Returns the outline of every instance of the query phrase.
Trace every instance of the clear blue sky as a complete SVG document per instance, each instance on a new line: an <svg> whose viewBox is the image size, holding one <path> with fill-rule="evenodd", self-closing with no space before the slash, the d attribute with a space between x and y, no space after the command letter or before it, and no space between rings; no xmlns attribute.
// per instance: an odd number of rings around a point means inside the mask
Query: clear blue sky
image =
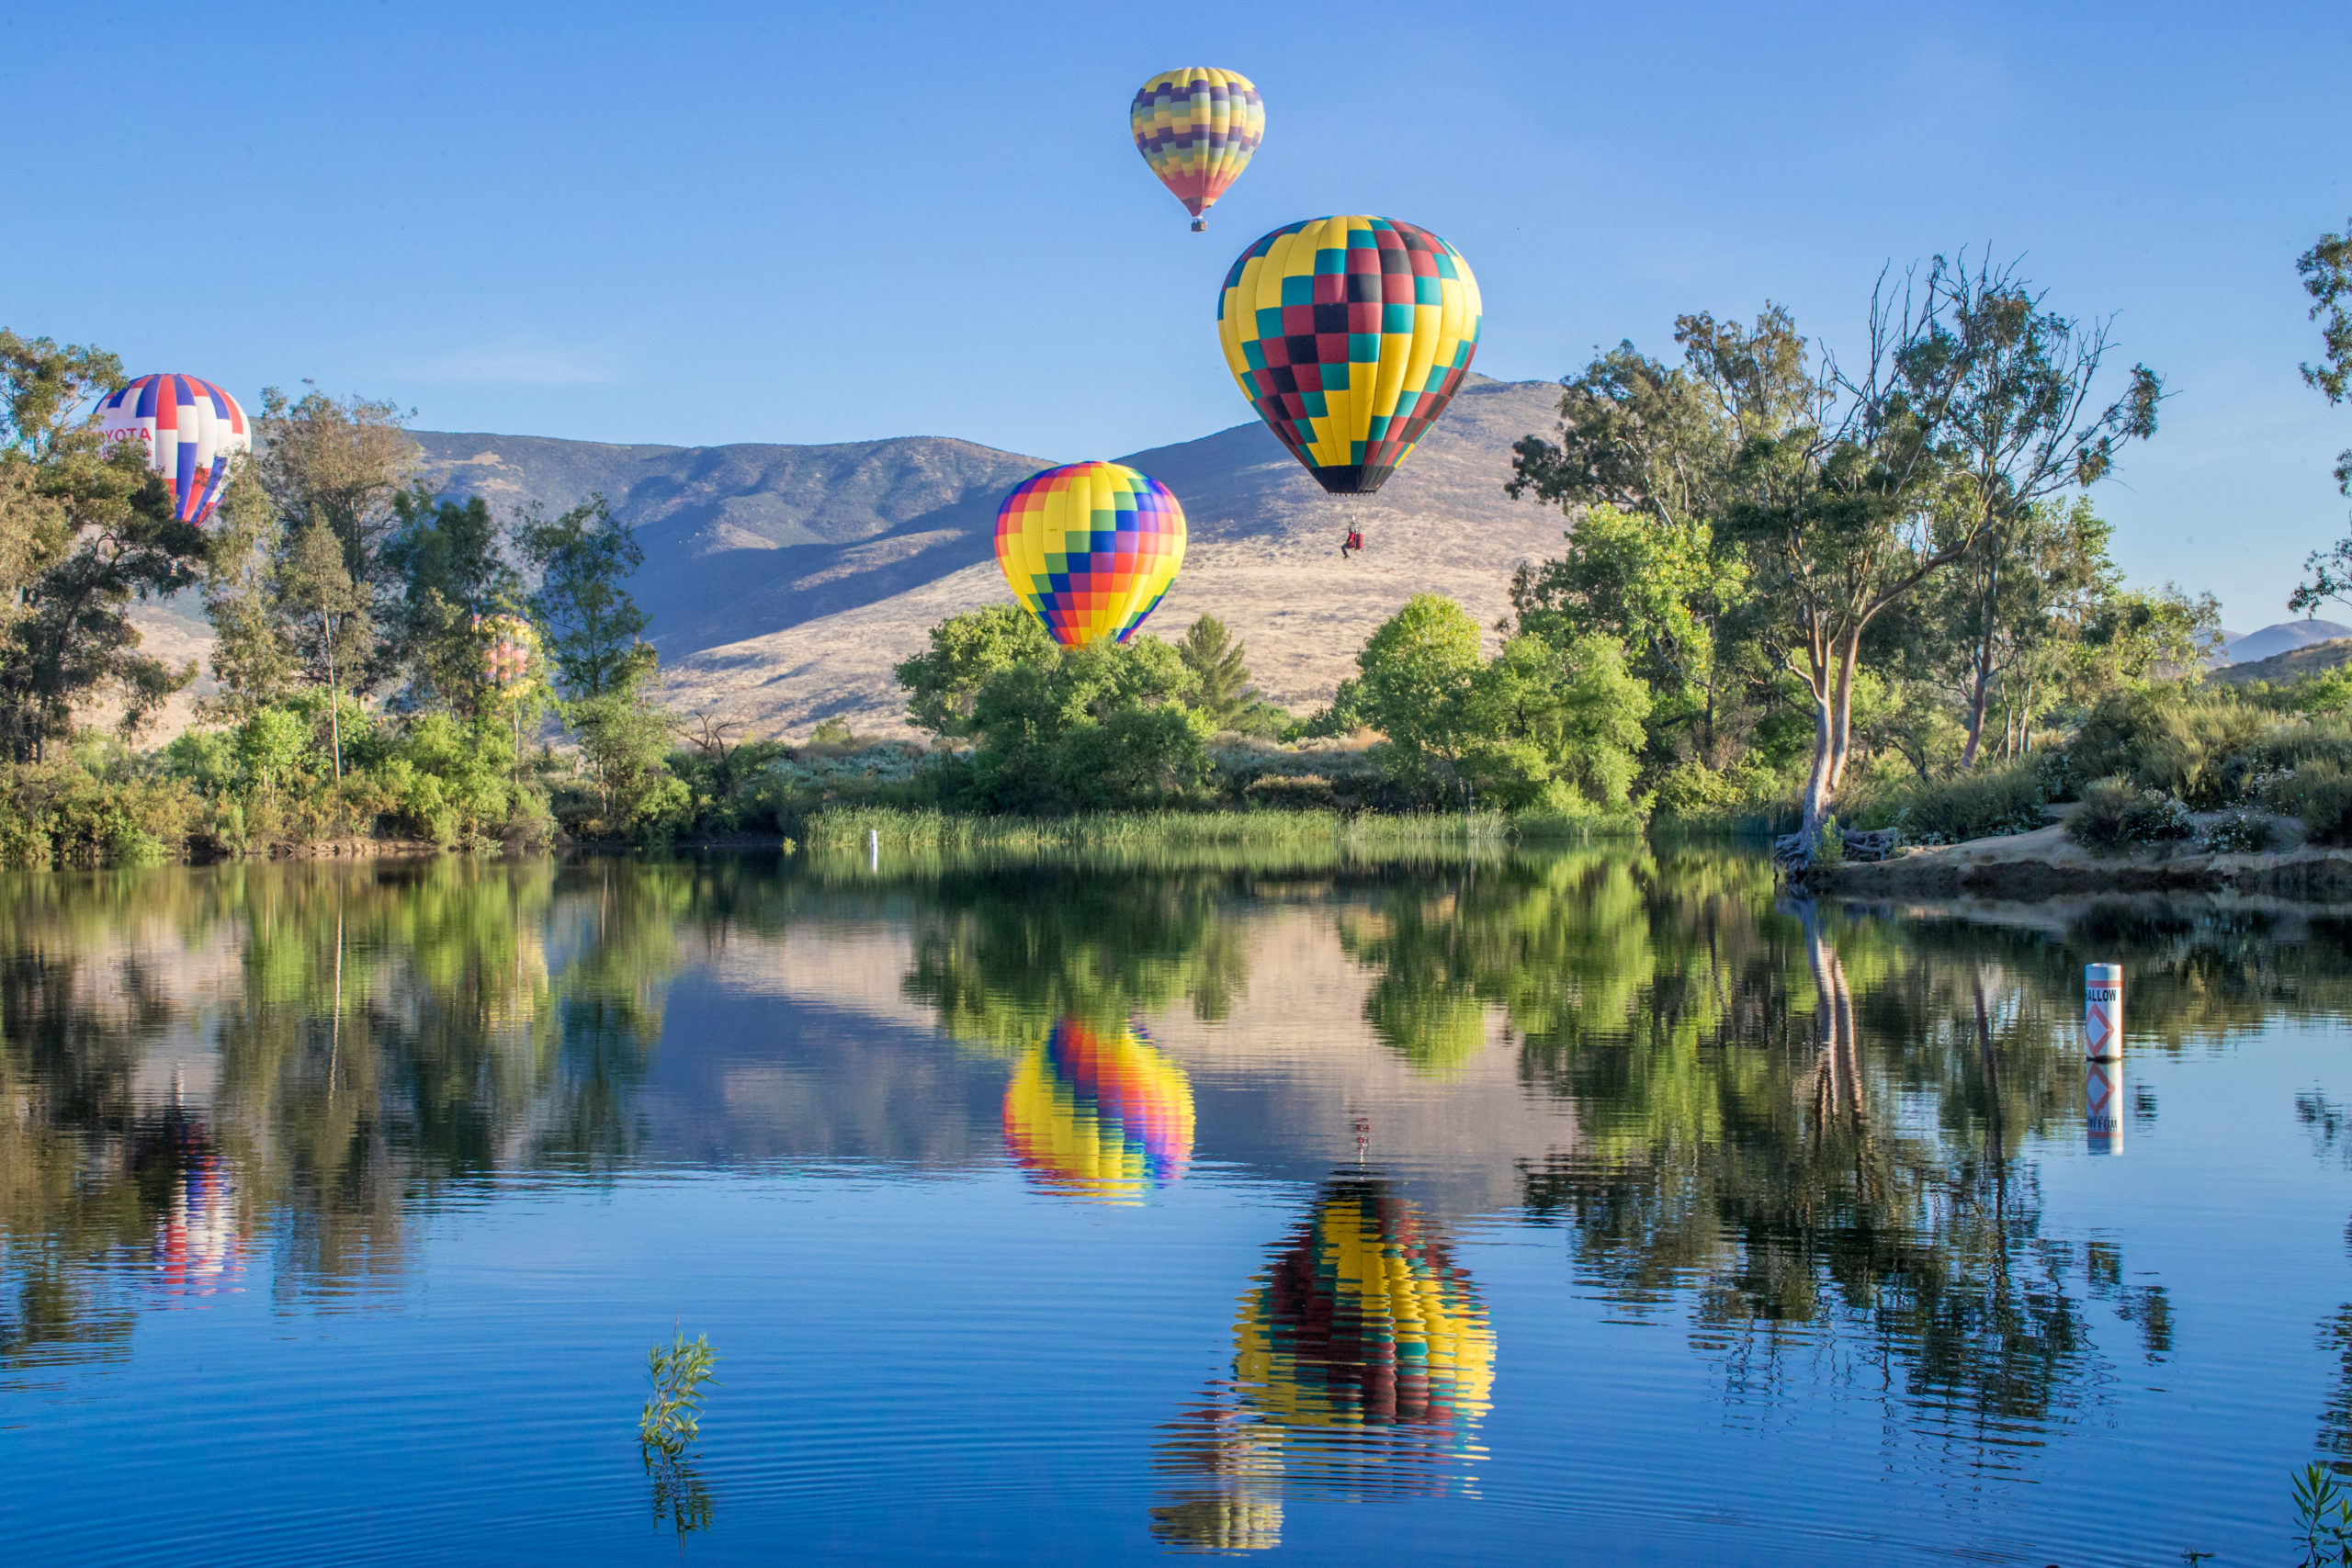
<svg viewBox="0 0 2352 1568"><path fill-rule="evenodd" d="M1850 344L1879 268L1967 245L2020 257L2060 310L2114 315L2124 355L2156 367L2175 392L2158 437L2099 492L2132 577L2218 592L2236 630L2277 621L2303 555L2344 533L2346 509L2327 471L2352 426L2297 377L2317 343L2291 264L2317 235L2352 219L2345 84L2352 79L2352 13L2337 4L1886 6L1696 5L684 6L383 4L0 6L0 326L114 348L131 370L186 369L252 394L300 381L398 400L423 427L686 444L953 434L1066 461L1192 437L1249 417L1215 344L1214 291L1234 253L1276 223L1334 211L1382 212L1434 228L1470 257L1487 300L1481 372L1554 379L1622 337L1663 354L1679 310L1750 313L1770 296L1830 344ZM1182 63L1220 63L1253 76L1270 106L1265 147L1198 237L1128 143L1125 106L1149 73Z"/></svg>

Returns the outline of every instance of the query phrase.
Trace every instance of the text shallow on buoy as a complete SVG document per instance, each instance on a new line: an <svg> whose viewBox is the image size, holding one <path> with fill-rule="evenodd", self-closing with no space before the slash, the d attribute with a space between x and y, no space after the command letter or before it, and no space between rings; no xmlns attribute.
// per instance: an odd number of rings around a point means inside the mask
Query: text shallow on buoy
<svg viewBox="0 0 2352 1568"><path fill-rule="evenodd" d="M2123 1043L2123 992L2121 965L2113 964L2092 964L2086 965L2086 1048L2087 1056L2106 1061L2121 1058Z"/></svg>

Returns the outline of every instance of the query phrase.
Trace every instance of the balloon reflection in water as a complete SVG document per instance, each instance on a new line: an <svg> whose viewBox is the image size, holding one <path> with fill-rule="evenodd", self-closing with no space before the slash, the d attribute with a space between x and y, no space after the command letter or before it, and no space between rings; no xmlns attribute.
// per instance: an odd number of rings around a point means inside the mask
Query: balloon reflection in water
<svg viewBox="0 0 2352 1568"><path fill-rule="evenodd" d="M1259 1288L1243 1298L1238 1334L1237 1373L1254 1404L1284 1424L1320 1427L1418 1427L1453 1432L1466 1444L1469 1427L1488 1406L1494 1348L1491 1329L1466 1275L1422 1222L1415 1207L1375 1176L1347 1175L1327 1183L1309 1223L1296 1232Z"/></svg>
<svg viewBox="0 0 2352 1568"><path fill-rule="evenodd" d="M1181 1179L1188 1165L1194 1136L1194 1109L1189 1080L1179 1066L1150 1044L1131 1026L1113 1037L1066 1017L1021 1060L1007 1089L1002 1124L1008 1150L1035 1179L1051 1190L1087 1197L1132 1199L1146 1190Z"/></svg>
<svg viewBox="0 0 2352 1568"><path fill-rule="evenodd" d="M238 1194L230 1165L209 1147L209 1141L195 1123L181 1122L171 1130L173 1179L170 1200L157 1220L153 1250L162 1286L170 1294L208 1296L225 1288L243 1269L242 1244L237 1214Z"/></svg>
<svg viewBox="0 0 2352 1568"><path fill-rule="evenodd" d="M1282 1499L1283 1463L1277 1436L1272 1427L1243 1407L1229 1384L1215 1384L1163 1428L1164 1437L1155 1449L1155 1470L1179 1479L1163 1504L1149 1510L1153 1538L1170 1549L1221 1552L1263 1550L1280 1545L1283 1516Z"/></svg>
<svg viewBox="0 0 2352 1568"><path fill-rule="evenodd" d="M1379 1176L1348 1172L1325 1184L1312 1213L1239 1304L1233 1385L1215 1385L1170 1427L1159 1450L1158 1469L1180 1479L1152 1513L1154 1534L1170 1546L1205 1551L1252 1551L1279 1544L1282 1485L1305 1483L1351 1496L1440 1493L1450 1471L1483 1458L1474 1430L1489 1405L1495 1349L1491 1326L1468 1277L1414 1207Z"/></svg>

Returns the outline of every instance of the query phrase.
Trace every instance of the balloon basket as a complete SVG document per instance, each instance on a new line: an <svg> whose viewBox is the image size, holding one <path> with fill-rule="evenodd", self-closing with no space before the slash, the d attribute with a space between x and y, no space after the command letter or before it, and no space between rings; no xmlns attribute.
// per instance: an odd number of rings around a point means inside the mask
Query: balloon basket
<svg viewBox="0 0 2352 1568"><path fill-rule="evenodd" d="M1191 231L1195 232L1205 232L1205 219L1196 218L1191 225Z"/></svg>

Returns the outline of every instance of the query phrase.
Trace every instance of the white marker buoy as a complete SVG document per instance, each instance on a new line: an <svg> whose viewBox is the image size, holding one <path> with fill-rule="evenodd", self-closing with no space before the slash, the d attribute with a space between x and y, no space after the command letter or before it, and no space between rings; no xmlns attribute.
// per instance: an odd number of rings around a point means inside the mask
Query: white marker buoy
<svg viewBox="0 0 2352 1568"><path fill-rule="evenodd" d="M2092 964L2086 965L2086 1049L2087 1056L2102 1060L2120 1060L2123 1053L2123 1002L2122 972L2120 964Z"/></svg>
<svg viewBox="0 0 2352 1568"><path fill-rule="evenodd" d="M879 840L878 829L869 829L869 868L878 871Z"/></svg>

